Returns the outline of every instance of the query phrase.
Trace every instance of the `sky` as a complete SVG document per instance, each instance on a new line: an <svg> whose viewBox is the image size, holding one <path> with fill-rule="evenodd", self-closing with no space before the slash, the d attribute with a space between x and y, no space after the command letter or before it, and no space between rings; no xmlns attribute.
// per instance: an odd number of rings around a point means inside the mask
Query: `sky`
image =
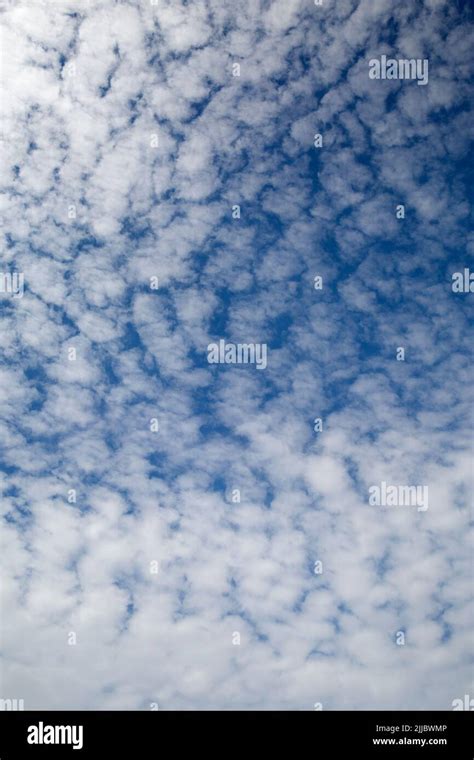
<svg viewBox="0 0 474 760"><path fill-rule="evenodd" d="M3 93L0 308L0 490L2 556L0 698L23 699L25 709L174 710L452 709L453 701L474 694L472 647L472 545L473 431L472 292L453 290L453 274L474 268L470 199L472 180L472 5L460 0L322 0L119 0L2 0ZM429 61L429 80L370 78L370 61L381 57ZM266 347L266 364L208 362L208 346L220 342ZM397 503L369 503L369 489L395 486ZM430 495L426 502L400 503L400 490L411 485Z"/></svg>

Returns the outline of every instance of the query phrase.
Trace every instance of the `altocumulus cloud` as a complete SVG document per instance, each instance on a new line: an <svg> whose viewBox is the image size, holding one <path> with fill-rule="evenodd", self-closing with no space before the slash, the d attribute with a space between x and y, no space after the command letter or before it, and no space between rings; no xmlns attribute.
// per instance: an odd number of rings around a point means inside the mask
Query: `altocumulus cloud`
<svg viewBox="0 0 474 760"><path fill-rule="evenodd" d="M0 385L2 549L2 698L23 698L27 709L206 709L450 708L454 700L472 692L469 632L472 625L469 502L472 491L472 355L468 337L473 295L452 289L452 275L473 266L466 188L472 126L469 51L473 17L467 3L426 0L422 2L273 0L206 1L21 0L3 3L2 264ZM429 81L369 77L369 61L382 58L429 61ZM265 348L266 366L207 361L207 346L221 342ZM424 493L423 509L396 494ZM369 489L388 497L371 504Z"/></svg>

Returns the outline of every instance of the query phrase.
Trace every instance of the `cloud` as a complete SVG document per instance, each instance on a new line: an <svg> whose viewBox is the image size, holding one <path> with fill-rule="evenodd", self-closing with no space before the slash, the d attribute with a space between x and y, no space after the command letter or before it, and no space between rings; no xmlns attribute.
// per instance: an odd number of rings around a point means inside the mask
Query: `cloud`
<svg viewBox="0 0 474 760"><path fill-rule="evenodd" d="M25 291L21 299L2 292L0 403L4 584L2 602L2 698L24 698L26 709L161 709L312 709L318 701L327 709L451 709L452 701L473 689L468 644L472 621L468 510L472 486L472 355L468 340L470 294L451 291L451 275L469 265L467 164L470 136L468 43L473 18L467 8L426 0L403 6L365 0L318 6L304 2L116 2L63 0L53 3L8 3L4 11L5 159L2 205L2 272L24 272ZM368 79L368 60L381 54L430 59L429 83ZM207 345L220 340L268 345L268 367L207 364ZM429 487L429 509L369 506L368 488L381 482Z"/></svg>

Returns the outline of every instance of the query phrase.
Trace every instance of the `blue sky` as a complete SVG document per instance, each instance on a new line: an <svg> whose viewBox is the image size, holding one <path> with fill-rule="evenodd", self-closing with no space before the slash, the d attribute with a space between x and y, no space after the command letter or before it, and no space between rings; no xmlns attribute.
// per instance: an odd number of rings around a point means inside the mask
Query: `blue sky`
<svg viewBox="0 0 474 760"><path fill-rule="evenodd" d="M4 162L2 202L2 273L24 273L24 294L1 293L0 407L3 570L0 698L23 698L27 709L242 709L451 709L452 701L472 692L472 545L469 532L472 501L472 292L453 293L452 274L474 268L469 189L472 184L471 56L473 15L468 3L329 0L318 6L308 0L90 1L19 2L3 9ZM429 82L369 79L369 60L383 56L429 60ZM428 486L430 508L370 506L369 487L381 483ZM207 346L220 340L268 346L268 366L208 363Z"/></svg>

